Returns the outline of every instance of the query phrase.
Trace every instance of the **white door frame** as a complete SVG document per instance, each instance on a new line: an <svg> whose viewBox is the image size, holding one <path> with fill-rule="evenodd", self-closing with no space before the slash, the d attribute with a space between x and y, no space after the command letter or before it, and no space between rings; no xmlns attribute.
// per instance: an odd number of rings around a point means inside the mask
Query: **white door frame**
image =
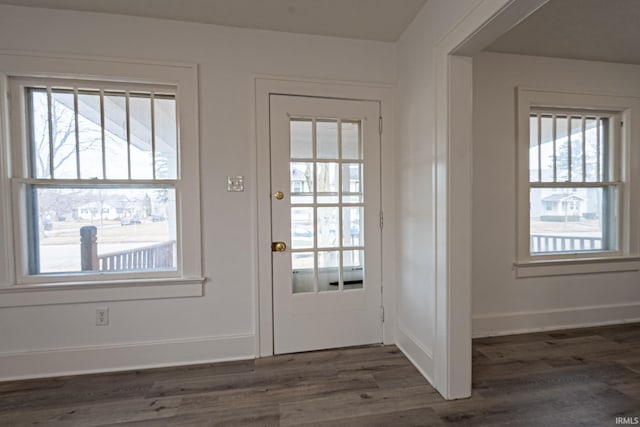
<svg viewBox="0 0 640 427"><path fill-rule="evenodd" d="M385 311L385 320L383 324L383 343L390 344L394 342L395 319L395 221L393 142L393 86L380 84L363 84L348 82L332 82L315 80L268 76L254 76L256 157L257 215L257 252L258 272L255 297L256 313L256 357L273 356L273 304L271 252L271 213L269 95L275 94L373 101L380 102L382 114L384 121L381 139L382 153L381 165L382 189L381 203L385 218L384 227L382 231L382 275L383 297L382 301Z"/></svg>
<svg viewBox="0 0 640 427"><path fill-rule="evenodd" d="M434 52L436 75L436 220L434 226L436 241L436 340L434 356L434 386L447 399L465 398L471 396L471 314L472 280L471 273L472 255L471 251L472 191L472 140L473 82L472 57L549 0L484 0L436 45Z"/></svg>

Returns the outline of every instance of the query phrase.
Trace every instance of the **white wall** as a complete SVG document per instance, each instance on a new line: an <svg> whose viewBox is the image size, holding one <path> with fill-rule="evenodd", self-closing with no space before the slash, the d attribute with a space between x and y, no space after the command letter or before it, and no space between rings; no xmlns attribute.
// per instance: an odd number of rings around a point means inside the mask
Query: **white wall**
<svg viewBox="0 0 640 427"><path fill-rule="evenodd" d="M463 1L430 0L417 16L398 42L398 78L396 112L396 137L397 233L397 267L398 275L397 298L397 327L396 340L401 348L430 380L434 378L433 359L435 350L436 304L436 288L435 265L436 260L435 221L435 178L436 118L435 101L436 97L434 51L437 43L481 1L473 0Z"/></svg>
<svg viewBox="0 0 640 427"><path fill-rule="evenodd" d="M516 251L516 198L515 87L558 89L581 93L594 93L640 97L640 66L486 53L474 56L473 215L473 283L473 331L475 336L618 322L640 318L640 272L634 272L527 278L516 278L512 268Z"/></svg>
<svg viewBox="0 0 640 427"><path fill-rule="evenodd" d="M196 298L62 305L0 309L0 377L49 375L71 370L120 369L133 366L172 364L255 356L256 266L255 137L252 133L254 107L251 100L254 73L345 81L393 83L395 77L395 49L393 44L230 28L151 19L5 6L0 6L0 48L80 55L122 57L156 61L181 61L199 63L201 165L204 273L209 278L204 297ZM245 175L245 193L226 193L226 180L227 176ZM110 326L95 327L95 308L110 307Z"/></svg>

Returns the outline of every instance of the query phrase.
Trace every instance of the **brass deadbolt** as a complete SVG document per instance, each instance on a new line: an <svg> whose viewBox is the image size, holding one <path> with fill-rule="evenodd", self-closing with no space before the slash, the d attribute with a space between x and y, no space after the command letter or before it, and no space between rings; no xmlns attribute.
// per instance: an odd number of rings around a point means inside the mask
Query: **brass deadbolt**
<svg viewBox="0 0 640 427"><path fill-rule="evenodd" d="M286 250L287 246L285 242L273 242L272 245L272 251L277 252L283 252Z"/></svg>

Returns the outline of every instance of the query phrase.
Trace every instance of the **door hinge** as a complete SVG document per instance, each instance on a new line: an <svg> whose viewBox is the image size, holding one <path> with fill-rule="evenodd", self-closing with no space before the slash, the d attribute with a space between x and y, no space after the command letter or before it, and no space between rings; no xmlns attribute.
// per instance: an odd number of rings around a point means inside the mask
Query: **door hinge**
<svg viewBox="0 0 640 427"><path fill-rule="evenodd" d="M382 135L383 131L383 119L381 115L379 118L379 134Z"/></svg>
<svg viewBox="0 0 640 427"><path fill-rule="evenodd" d="M385 316L384 311L384 307L382 306L380 306L380 320L383 324L384 322Z"/></svg>
<svg viewBox="0 0 640 427"><path fill-rule="evenodd" d="M384 218L383 213L384 212L380 211L379 216L380 225L380 229L383 229L384 222Z"/></svg>

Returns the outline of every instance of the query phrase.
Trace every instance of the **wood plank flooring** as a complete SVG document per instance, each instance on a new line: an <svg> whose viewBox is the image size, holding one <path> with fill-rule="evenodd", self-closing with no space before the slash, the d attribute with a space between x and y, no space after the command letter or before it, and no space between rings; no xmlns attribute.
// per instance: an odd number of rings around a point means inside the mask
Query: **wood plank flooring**
<svg viewBox="0 0 640 427"><path fill-rule="evenodd" d="M283 426L305 425L330 426L425 426L470 425L536 426L616 425L616 417L640 417L640 323L616 326L480 339L473 341L473 397L465 400L446 401L429 385L395 346L364 347L287 355L255 360L128 372L0 383L0 426L44 425L49 426L232 426L236 425Z"/></svg>

